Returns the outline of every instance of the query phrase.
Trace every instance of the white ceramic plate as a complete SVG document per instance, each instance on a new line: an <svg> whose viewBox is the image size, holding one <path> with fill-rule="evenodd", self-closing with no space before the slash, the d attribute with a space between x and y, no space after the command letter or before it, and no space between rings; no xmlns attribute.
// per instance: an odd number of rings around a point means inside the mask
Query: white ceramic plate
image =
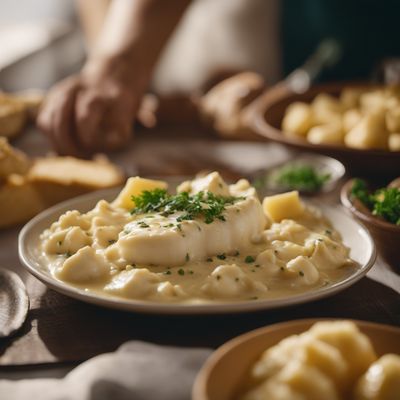
<svg viewBox="0 0 400 400"><path fill-rule="evenodd" d="M81 212L85 212L93 208L99 199L104 199L110 201L118 194L119 188L96 192L69 200L52 207L38 215L25 225L19 236L19 255L22 263L28 271L50 288L71 297L84 301L106 307L137 312L163 314L202 314L235 313L271 309L308 302L332 295L352 285L364 276L372 266L376 258L376 250L372 239L365 227L348 216L340 206L330 206L321 204L317 205L331 221L336 229L340 232L346 245L351 249L351 258L360 265L351 275L340 281L330 285L287 297L236 302L221 302L210 304L168 304L137 300L132 300L95 293L76 288L54 278L48 270L46 265L38 258L38 249L40 245L40 234L68 210L75 209Z"/></svg>

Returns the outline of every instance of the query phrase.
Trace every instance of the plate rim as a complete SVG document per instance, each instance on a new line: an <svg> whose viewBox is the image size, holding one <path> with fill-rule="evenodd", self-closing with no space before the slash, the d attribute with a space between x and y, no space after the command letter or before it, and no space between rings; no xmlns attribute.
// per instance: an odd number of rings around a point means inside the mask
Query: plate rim
<svg viewBox="0 0 400 400"><path fill-rule="evenodd" d="M104 296L88 291L74 287L56 279L44 270L38 269L30 261L27 250L27 237L37 224L55 213L63 213L65 208L78 207L79 203L91 200L95 203L104 197L117 194L120 188L112 188L94 192L73 198L57 204L41 212L23 226L18 236L18 251L20 262L25 269L48 287L69 297L95 305L118 310L147 314L168 315L192 315L235 314L270 310L298 305L322 299L338 293L353 285L365 276L375 263L377 255L376 246L369 231L364 225L347 214L345 208L340 205L325 204L313 201L313 204L318 203L322 208L334 209L334 211L343 213L344 217L349 219L362 230L370 245L371 253L367 262L352 274L343 280L326 287L321 287L313 291L301 293L293 296L273 299L265 299L237 302L221 302L209 304L195 304L161 303L139 300L120 298L113 296Z"/></svg>

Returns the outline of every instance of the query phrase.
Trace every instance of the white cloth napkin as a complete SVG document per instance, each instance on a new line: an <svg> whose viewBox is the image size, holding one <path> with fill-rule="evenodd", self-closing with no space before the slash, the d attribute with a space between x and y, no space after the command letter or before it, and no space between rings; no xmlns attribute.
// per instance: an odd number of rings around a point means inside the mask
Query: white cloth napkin
<svg viewBox="0 0 400 400"><path fill-rule="evenodd" d="M191 396L191 390L196 375L200 368L212 351L208 349L194 348L181 348L161 346L137 341L132 341L124 344L114 353L108 353L97 356L83 363L74 369L61 379L48 379L0 380L0 399L9 400L105 400L189 400Z"/></svg>

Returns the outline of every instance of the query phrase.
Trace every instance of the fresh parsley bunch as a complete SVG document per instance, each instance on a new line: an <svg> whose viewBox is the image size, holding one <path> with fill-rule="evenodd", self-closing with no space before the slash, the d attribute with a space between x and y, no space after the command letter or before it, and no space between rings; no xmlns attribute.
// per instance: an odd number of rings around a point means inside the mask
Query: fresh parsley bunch
<svg viewBox="0 0 400 400"><path fill-rule="evenodd" d="M355 179L351 191L351 196L358 199L371 210L372 214L383 218L389 222L400 226L400 190L397 188L381 188L372 193L369 192L366 182L359 179Z"/></svg>

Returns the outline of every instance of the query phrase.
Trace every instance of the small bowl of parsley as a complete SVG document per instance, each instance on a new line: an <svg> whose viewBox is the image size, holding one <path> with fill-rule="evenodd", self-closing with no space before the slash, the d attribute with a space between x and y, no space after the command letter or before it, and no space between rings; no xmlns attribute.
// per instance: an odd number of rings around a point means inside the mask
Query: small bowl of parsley
<svg viewBox="0 0 400 400"><path fill-rule="evenodd" d="M345 167L338 161L330 157L308 154L302 154L287 162L275 166L266 171L260 171L256 176L253 182L256 188L263 192L274 193L296 190L306 195L311 195L332 190L345 173Z"/></svg>
<svg viewBox="0 0 400 400"><path fill-rule="evenodd" d="M341 199L342 203L355 217L366 225L376 242L381 255L391 264L400 268L400 183L398 179L394 181L387 186L378 188L370 185L364 180L360 179L352 179L343 186L341 193Z"/></svg>

